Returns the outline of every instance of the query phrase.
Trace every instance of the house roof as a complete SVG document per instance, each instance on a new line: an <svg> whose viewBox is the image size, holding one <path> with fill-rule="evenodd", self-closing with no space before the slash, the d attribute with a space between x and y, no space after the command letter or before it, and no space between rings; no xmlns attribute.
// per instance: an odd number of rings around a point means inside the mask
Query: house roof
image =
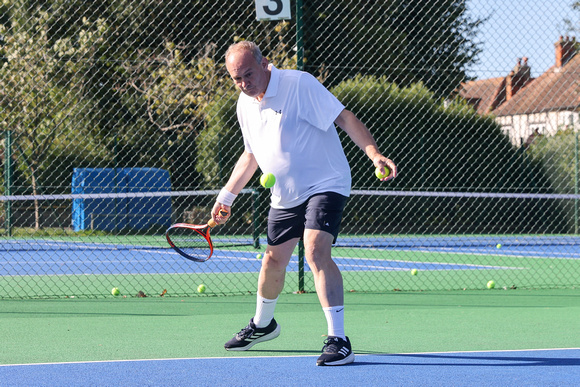
<svg viewBox="0 0 580 387"><path fill-rule="evenodd" d="M553 66L540 76L529 83L510 99L498 107L493 113L496 116L501 116L520 115L550 111L575 110L580 107L580 55L574 55L564 66L560 67Z"/></svg>
<svg viewBox="0 0 580 387"><path fill-rule="evenodd" d="M478 114L486 114L493 110L498 103L497 99L503 93L505 99L505 77L498 77L489 79L469 81L462 84L462 86L458 94L475 107Z"/></svg>

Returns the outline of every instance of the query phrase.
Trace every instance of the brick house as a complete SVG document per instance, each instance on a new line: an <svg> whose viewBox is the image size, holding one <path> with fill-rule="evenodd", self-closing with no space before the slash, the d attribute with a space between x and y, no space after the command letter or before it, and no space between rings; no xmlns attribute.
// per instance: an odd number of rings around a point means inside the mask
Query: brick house
<svg viewBox="0 0 580 387"><path fill-rule="evenodd" d="M526 58L519 59L513 70L505 77L465 82L458 94L472 104L479 114L494 116L504 132L515 146L528 143L534 137L540 135L553 135L560 129L579 124L580 100L580 55L576 55L577 45L575 38L561 37L555 44L555 64L537 78L532 78Z"/></svg>

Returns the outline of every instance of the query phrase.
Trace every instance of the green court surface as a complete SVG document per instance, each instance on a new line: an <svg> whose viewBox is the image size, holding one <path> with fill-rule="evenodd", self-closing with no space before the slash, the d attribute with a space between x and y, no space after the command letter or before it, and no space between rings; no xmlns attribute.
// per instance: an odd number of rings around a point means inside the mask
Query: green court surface
<svg viewBox="0 0 580 387"><path fill-rule="evenodd" d="M1 364L16 364L141 359L250 356L316 355L320 352L326 331L326 323L315 293L281 295L275 317L282 327L282 334L275 340L260 344L246 352L226 352L222 344L247 323L255 309L255 296L163 297L100 299L0 300L0 334L2 338ZM568 348L580 348L580 338L577 334L580 311L580 291L576 289L494 289L488 290L414 292L391 291L383 294L348 292L345 296L347 334L353 343L355 353L368 354Z"/></svg>

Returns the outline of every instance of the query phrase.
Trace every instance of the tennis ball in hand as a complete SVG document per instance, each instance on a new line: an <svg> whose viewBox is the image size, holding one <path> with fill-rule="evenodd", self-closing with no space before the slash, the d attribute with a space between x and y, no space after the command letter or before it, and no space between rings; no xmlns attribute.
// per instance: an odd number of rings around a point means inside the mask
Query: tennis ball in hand
<svg viewBox="0 0 580 387"><path fill-rule="evenodd" d="M117 296L120 294L120 290L116 287L114 287L111 291L112 295Z"/></svg>
<svg viewBox="0 0 580 387"><path fill-rule="evenodd" d="M492 289L495 288L495 282L493 280L489 280L491 281L488 281L487 286L488 289Z"/></svg>
<svg viewBox="0 0 580 387"><path fill-rule="evenodd" d="M200 284L197 289L198 293L204 293L206 289L206 286L204 284Z"/></svg>
<svg viewBox="0 0 580 387"><path fill-rule="evenodd" d="M390 174L390 170L389 168L385 166L384 169L386 173L385 175L380 167L375 169L375 174L378 179L382 179L386 177Z"/></svg>
<svg viewBox="0 0 580 387"><path fill-rule="evenodd" d="M412 269L411 271L411 275L416 276L418 272L418 270L416 269Z"/></svg>
<svg viewBox="0 0 580 387"><path fill-rule="evenodd" d="M276 180L275 176L271 173L265 173L267 174L263 174L260 178L260 184L265 188L269 188L273 187L276 181Z"/></svg>

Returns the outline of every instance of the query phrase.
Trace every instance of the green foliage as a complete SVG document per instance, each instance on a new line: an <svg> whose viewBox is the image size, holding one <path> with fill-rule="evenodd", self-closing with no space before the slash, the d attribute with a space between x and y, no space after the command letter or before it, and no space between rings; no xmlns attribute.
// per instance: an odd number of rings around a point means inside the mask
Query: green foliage
<svg viewBox="0 0 580 387"><path fill-rule="evenodd" d="M175 48L175 44L168 42L166 54L155 68L147 67L147 62L143 62L142 73L138 89L147 102L147 111L150 121L162 131L177 130L184 132L197 131L203 124L203 112L213 96L219 89L224 87L225 82L211 56L191 59L189 63L185 62L181 51Z"/></svg>
<svg viewBox="0 0 580 387"><path fill-rule="evenodd" d="M575 186L578 176L576 176L576 134L570 129L558 131L556 135L552 136L540 136L535 138L532 144L528 147L528 152L533 159L540 163L546 174L555 192L565 194L571 194L575 192Z"/></svg>
<svg viewBox="0 0 580 387"><path fill-rule="evenodd" d="M27 21L31 29L25 29L15 22L10 27L0 26L0 33L5 37L1 52L6 61L0 69L0 120L3 130L12 130L14 151L20 176L27 181L33 193L37 193L41 185L48 186L60 181L70 175L69 164L62 164L63 159L69 161L94 158L102 156L102 148L90 144L91 126L88 119L92 105L83 99L83 78L79 74L79 65L89 53L103 41L99 37L105 27L101 22L80 30L74 43L69 39L50 40L47 31L47 13L39 12L36 17ZM53 162L60 159L60 163Z"/></svg>
<svg viewBox="0 0 580 387"><path fill-rule="evenodd" d="M333 88L334 94L369 127L382 151L398 163L400 176L392 184L393 188L406 189L430 189L494 191L509 188L519 189L521 182L506 175L494 180L485 177L495 175L494 168L498 165L509 165L515 152L497 124L492 119L478 116L464 104L455 102L446 106L435 98L434 94L420 83L407 88L401 88L387 81L386 77L358 76ZM347 152L353 166L354 187L378 187L382 185L367 171L372 169L369 160L353 145L348 145Z"/></svg>
<svg viewBox="0 0 580 387"><path fill-rule="evenodd" d="M400 88L387 81L386 77L359 76L340 84L331 91L368 126L383 153L395 161L398 167L398 177L387 183L380 182L373 174L374 167L364 153L342 134L344 146L352 171L354 189L449 192L536 192L540 189L549 189L549 184L542 177L542 172L516 149L491 118L478 116L465 102L457 101L446 104L436 99L433 93L419 83L407 88ZM404 232L498 232L522 231L523 227L542 229L546 222L542 216L529 220L530 208L533 204L519 200L428 198L398 198L387 198L371 205L378 208L372 212L389 215L375 218L384 228ZM347 230L351 221L354 227L360 227L360 221L372 215L355 213L345 216ZM362 203L353 204L352 208L368 208L371 198L354 198ZM419 224L422 229L408 229ZM555 210L548 208L548 214Z"/></svg>
<svg viewBox="0 0 580 387"><path fill-rule="evenodd" d="M564 194L573 194L577 193L579 181L578 170L579 166L578 153L578 134L574 132L572 128L560 130L553 136L542 136L536 137L527 150L527 154L540 166L550 185L555 193ZM557 202L561 210L563 216L559 221L565 224L568 232L575 232L575 220L576 214L573 200L562 200Z"/></svg>
<svg viewBox="0 0 580 387"><path fill-rule="evenodd" d="M474 20L468 15L466 2L462 0L431 1L427 0L377 0L354 3L350 0L323 0L314 2L305 2L305 44L306 70L324 80L326 85L333 86L358 74L386 76L388 80L404 87L421 82L438 97L448 97L467 77L465 71L468 66L474 63L481 50L475 40L481 20Z"/></svg>
<svg viewBox="0 0 580 387"><path fill-rule="evenodd" d="M236 104L239 91L227 91L217 97L205 107L205 116L207 127L198 137L196 141L198 156L196 166L196 170L203 175L203 185L212 188L219 188L224 185L236 162L244 149L242 136L236 118Z"/></svg>

